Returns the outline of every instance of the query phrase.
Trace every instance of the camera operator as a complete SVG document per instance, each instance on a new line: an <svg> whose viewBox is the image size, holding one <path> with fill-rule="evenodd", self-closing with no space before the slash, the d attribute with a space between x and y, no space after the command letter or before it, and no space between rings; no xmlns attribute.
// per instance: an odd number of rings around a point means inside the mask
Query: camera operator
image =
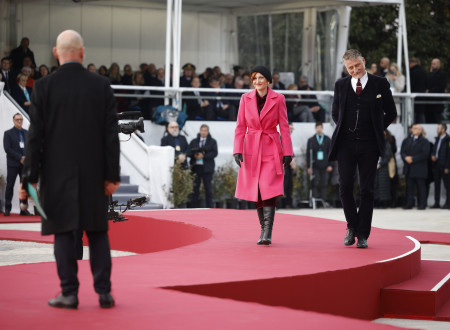
<svg viewBox="0 0 450 330"><path fill-rule="evenodd" d="M35 185L39 177L40 185L40 199L47 218L42 220L42 235L54 234L54 251L62 293L57 297L47 302L52 307L74 309L78 308L77 248L80 231L85 230L89 241L91 270L94 278L94 288L99 297L100 307L105 308L113 307L115 303L111 293L111 259L108 233L107 206L107 195L112 195L120 185L120 150L118 134L118 122L115 99L108 79L89 72L82 66L85 50L82 37L74 30L65 30L57 38L53 53L61 65L56 72L36 81L31 99L30 114L31 122L25 150L24 177L19 194L21 200L26 199L28 183Z"/></svg>
<svg viewBox="0 0 450 330"><path fill-rule="evenodd" d="M199 191L201 182L202 180L205 190L206 207L213 208L212 181L215 168L215 163L214 159L218 154L217 141L213 139L209 133L209 128L206 124L202 124L200 128L200 132L197 137L190 142L188 150L188 154L191 159L190 161L192 172L196 175L194 185L194 191L192 199L193 208L199 207Z"/></svg>
<svg viewBox="0 0 450 330"><path fill-rule="evenodd" d="M166 127L166 131L161 141L161 146L172 146L175 150L175 161L180 164L182 164L182 167L187 170L188 169L187 160L186 156L188 147L188 143L184 135L180 135L179 126L177 122L169 122Z"/></svg>

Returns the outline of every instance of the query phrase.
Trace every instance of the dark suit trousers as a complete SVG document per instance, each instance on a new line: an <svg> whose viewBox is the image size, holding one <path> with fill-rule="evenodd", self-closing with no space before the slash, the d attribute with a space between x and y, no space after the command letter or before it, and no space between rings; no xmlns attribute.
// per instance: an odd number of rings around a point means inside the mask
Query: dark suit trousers
<svg viewBox="0 0 450 330"><path fill-rule="evenodd" d="M412 178L408 176L406 178L406 191L407 203L407 207L413 207L414 205L414 194L415 188L417 185L418 201L418 207L421 208L425 208L427 204L427 190L426 179L424 178Z"/></svg>
<svg viewBox="0 0 450 330"><path fill-rule="evenodd" d="M374 188L377 164L379 156L377 145L375 141L368 141L340 139L337 152L338 168L340 177L339 179L340 185L339 190L344 212L347 222L347 227L355 230L357 238L368 238L370 234L374 203ZM360 197L359 210L356 204L353 192L355 175L358 168L359 176Z"/></svg>
<svg viewBox="0 0 450 330"><path fill-rule="evenodd" d="M14 187L18 174L21 181L22 177L22 172L23 166L21 165L18 167L7 166L7 182L5 194L5 211L10 211L12 207L12 200L14 192Z"/></svg>
<svg viewBox="0 0 450 330"><path fill-rule="evenodd" d="M192 199L193 207L199 207L199 198L200 186L202 180L203 182L205 193L206 207L211 208L213 207L212 181L213 177L213 173L205 173L202 165L194 165L193 171L196 175L194 183L194 191Z"/></svg>
<svg viewBox="0 0 450 330"><path fill-rule="evenodd" d="M440 204L441 192L441 181L443 181L444 182L444 186L447 192L448 192L449 186L449 174L445 174L444 171L445 167L439 164L435 164L434 169L434 175L435 195L434 193L435 199L435 205L439 205ZM449 206L448 193L447 195L447 196L445 204Z"/></svg>
<svg viewBox="0 0 450 330"><path fill-rule="evenodd" d="M320 198L324 200L326 200L326 196L328 184L328 173L326 170L326 168L322 169L318 168L313 168L313 178L311 182L312 192L312 196L316 198ZM319 184L320 186L320 197L317 192Z"/></svg>
<svg viewBox="0 0 450 330"><path fill-rule="evenodd" d="M78 267L77 260L77 242L80 236L78 231L55 234L54 245L54 254L56 259L58 275L59 275L63 295L76 295L78 292L79 282L77 276ZM86 232L89 240L90 264L94 280L94 285L95 291L99 294L105 294L111 292L111 283L110 279L112 266L111 259L108 235L106 231L100 232Z"/></svg>

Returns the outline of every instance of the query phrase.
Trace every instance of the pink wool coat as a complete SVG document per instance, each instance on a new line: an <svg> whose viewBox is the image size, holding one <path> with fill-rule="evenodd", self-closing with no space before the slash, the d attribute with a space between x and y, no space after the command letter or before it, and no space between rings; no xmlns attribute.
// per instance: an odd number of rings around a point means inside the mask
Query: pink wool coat
<svg viewBox="0 0 450 330"><path fill-rule="evenodd" d="M235 197L243 200L258 201L258 186L260 191L262 200L284 195L283 183L284 177L284 170L282 162L283 156L293 156L293 151L284 96L269 88L265 104L260 115L258 114L256 90L243 94L241 98L236 127L233 154L240 153L244 156L238 175ZM276 130L278 124L280 133Z"/></svg>

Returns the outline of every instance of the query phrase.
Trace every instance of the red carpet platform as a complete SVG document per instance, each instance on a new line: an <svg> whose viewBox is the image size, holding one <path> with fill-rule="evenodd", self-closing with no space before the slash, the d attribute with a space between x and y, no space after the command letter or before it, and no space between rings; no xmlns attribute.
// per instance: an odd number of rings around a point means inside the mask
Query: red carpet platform
<svg viewBox="0 0 450 330"><path fill-rule="evenodd" d="M21 216L17 214L12 214L9 216L4 216L4 214L0 214L0 224L5 223L33 223L40 222L41 220L40 216Z"/></svg>
<svg viewBox="0 0 450 330"><path fill-rule="evenodd" d="M130 221L110 224L111 249L142 253L135 256L113 258L113 293L117 302L116 309L100 310L93 288L88 260L80 262L80 306L78 311L51 309L45 302L60 291L54 262L0 267L0 293L0 327L10 329L30 327L38 329L62 327L71 329L86 328L118 329L125 327L155 329L339 329L390 329L394 327L367 322L383 315L389 305L383 296L385 290L395 289L394 285L417 278L426 265L420 259L420 245L413 237L407 238L404 232L374 229L367 250L344 247L345 223L337 221L284 214L276 214L272 246L256 246L259 228L255 210L201 210L136 211L127 213ZM0 230L0 239L17 239L50 242L51 238L28 232ZM445 280L437 303L443 306L437 313L445 313L447 285ZM441 235L439 239L450 244L450 235ZM442 263L442 275L450 263Z"/></svg>

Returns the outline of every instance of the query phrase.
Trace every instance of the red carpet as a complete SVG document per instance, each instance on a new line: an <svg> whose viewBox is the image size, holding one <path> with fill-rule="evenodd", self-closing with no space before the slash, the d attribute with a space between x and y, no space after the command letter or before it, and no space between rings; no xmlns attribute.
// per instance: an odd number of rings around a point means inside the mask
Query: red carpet
<svg viewBox="0 0 450 330"><path fill-rule="evenodd" d="M0 214L0 224L5 223L33 223L40 222L41 218L38 216L21 216L17 214L12 214L9 216L4 216L4 214Z"/></svg>
<svg viewBox="0 0 450 330"><path fill-rule="evenodd" d="M128 213L129 222L110 224L111 248L145 254L113 259L113 292L118 304L113 310L100 310L92 286L88 260L80 262L80 311L68 311L49 308L45 302L59 292L55 263L43 263L0 267L0 293L0 328L6 328L86 328L118 329L126 327L156 329L296 329L304 328L325 329L389 329L393 327L363 321L381 317L380 289L414 278L421 271L420 250L413 241L397 231L374 229L367 250L344 247L345 223L331 220L282 214L276 215L272 247L257 246L256 241L259 236L259 225L255 211L231 210L171 210L167 211L137 211ZM0 231L0 238L32 239L31 233L18 231ZM36 233L33 240L48 242L52 240Z"/></svg>

